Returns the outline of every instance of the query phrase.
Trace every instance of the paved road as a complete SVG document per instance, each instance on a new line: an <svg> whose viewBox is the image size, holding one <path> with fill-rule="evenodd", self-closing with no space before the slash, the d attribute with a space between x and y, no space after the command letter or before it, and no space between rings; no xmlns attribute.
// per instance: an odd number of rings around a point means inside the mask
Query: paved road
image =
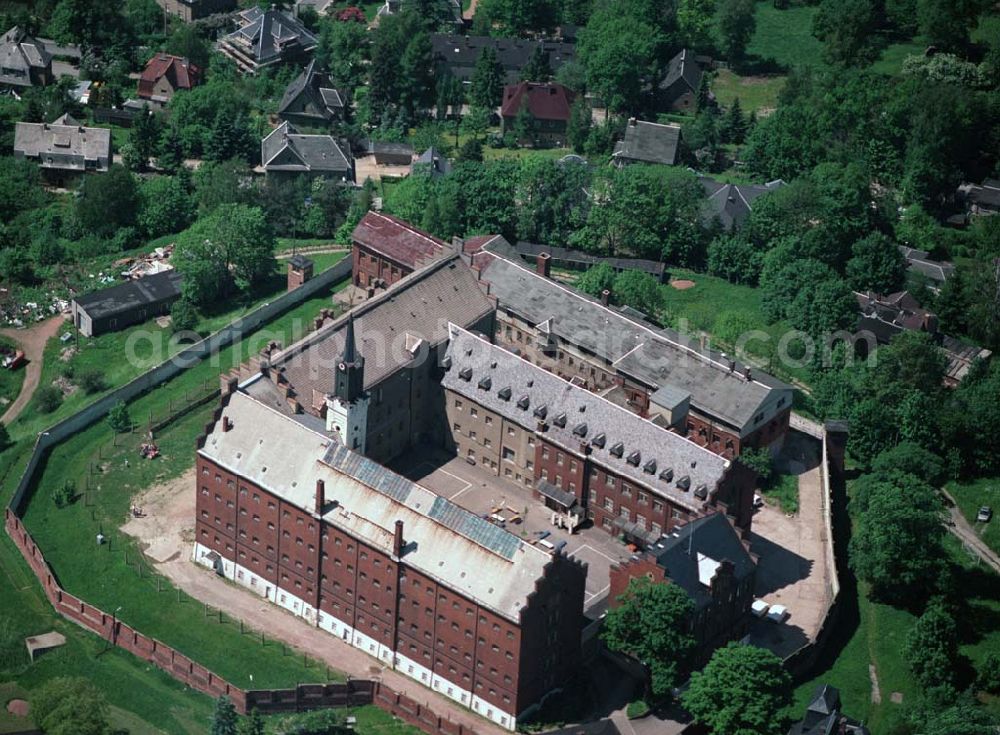
<svg viewBox="0 0 1000 735"><path fill-rule="evenodd" d="M946 490L941 490L950 503L949 511L951 521L948 525L948 529L983 561L1000 575L1000 558L978 535L965 518L952 496Z"/></svg>
<svg viewBox="0 0 1000 735"><path fill-rule="evenodd" d="M8 424L18 417L32 397L39 384L42 370L44 349L49 339L58 333L65 320L64 316L60 315L39 323L28 329L0 329L0 334L16 341L24 352L27 361L25 378L19 395L0 419L4 424Z"/></svg>

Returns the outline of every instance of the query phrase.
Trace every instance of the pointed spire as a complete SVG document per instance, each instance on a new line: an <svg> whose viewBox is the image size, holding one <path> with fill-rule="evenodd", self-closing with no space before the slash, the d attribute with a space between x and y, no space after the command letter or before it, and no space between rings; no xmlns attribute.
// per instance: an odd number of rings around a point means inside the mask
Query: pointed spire
<svg viewBox="0 0 1000 735"><path fill-rule="evenodd" d="M353 312L350 312L346 330L346 335L344 351L340 360L347 365L355 364L357 358L356 349L354 327L354 319Z"/></svg>

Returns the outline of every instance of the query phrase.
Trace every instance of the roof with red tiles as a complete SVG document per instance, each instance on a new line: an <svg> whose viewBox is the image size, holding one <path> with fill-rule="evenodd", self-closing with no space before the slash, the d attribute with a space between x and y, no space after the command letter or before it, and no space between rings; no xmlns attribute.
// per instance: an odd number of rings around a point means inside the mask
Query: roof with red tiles
<svg viewBox="0 0 1000 735"><path fill-rule="evenodd" d="M200 69L185 58L163 53L158 53L148 61L139 81L138 90L139 97L151 98L154 93L154 85L162 78L166 76L174 89L190 89L200 82L201 73Z"/></svg>
<svg viewBox="0 0 1000 735"><path fill-rule="evenodd" d="M365 248L379 253L397 262L415 269L422 261L442 255L447 247L445 242L412 226L404 221L387 214L368 211L352 233L352 240Z"/></svg>
<svg viewBox="0 0 1000 735"><path fill-rule="evenodd" d="M520 82L519 84L505 86L501 113L504 118L515 118L526 99L529 111L534 119L542 120L569 121L574 94L569 88L557 83Z"/></svg>

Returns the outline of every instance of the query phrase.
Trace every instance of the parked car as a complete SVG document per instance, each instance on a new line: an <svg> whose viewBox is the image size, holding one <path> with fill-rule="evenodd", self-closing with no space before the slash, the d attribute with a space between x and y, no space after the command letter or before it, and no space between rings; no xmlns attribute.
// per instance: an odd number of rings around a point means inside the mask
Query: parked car
<svg viewBox="0 0 1000 735"><path fill-rule="evenodd" d="M991 507L987 506L982 506L979 510L976 518L977 522L986 523L990 521L993 512Z"/></svg>

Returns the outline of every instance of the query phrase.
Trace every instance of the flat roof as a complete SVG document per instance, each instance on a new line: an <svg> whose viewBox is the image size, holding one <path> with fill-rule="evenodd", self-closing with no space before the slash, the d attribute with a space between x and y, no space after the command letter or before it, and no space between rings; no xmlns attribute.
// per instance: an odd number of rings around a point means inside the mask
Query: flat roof
<svg viewBox="0 0 1000 735"><path fill-rule="evenodd" d="M313 511L316 480L324 480L327 503L321 516L326 522L375 548L391 555L396 520L403 521L404 563L458 593L508 619L518 622L520 613L553 556L367 458L349 450L331 437L313 430L238 390L233 394L221 414L233 422L230 431L223 431L221 419L212 427L199 454L304 510Z"/></svg>

